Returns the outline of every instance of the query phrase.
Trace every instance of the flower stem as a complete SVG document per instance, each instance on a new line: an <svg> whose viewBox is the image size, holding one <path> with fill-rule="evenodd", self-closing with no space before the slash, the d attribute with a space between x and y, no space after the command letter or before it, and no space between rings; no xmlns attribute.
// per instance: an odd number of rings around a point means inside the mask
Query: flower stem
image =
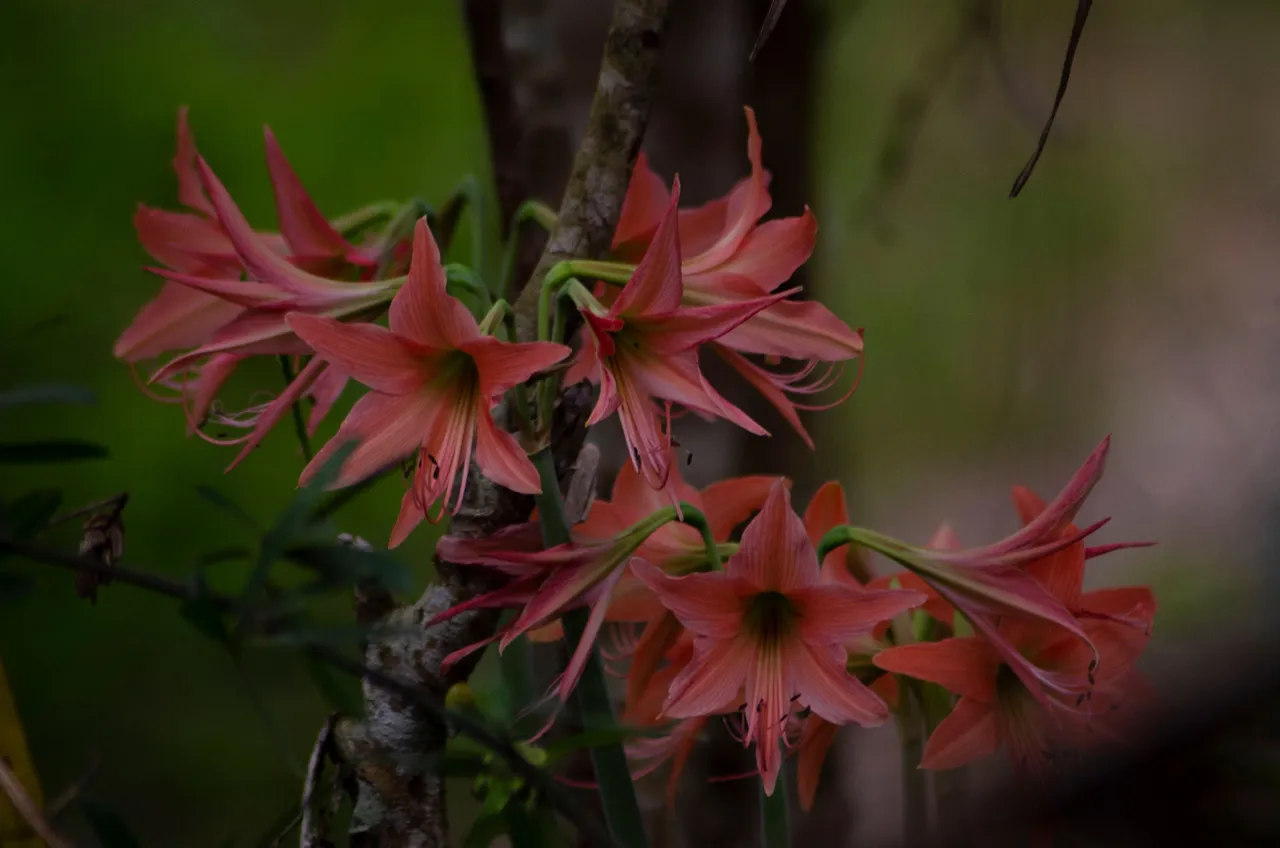
<svg viewBox="0 0 1280 848"><path fill-rule="evenodd" d="M508 239L505 246L500 278L500 296L507 300L511 296L510 287L515 268L516 256L520 242L520 226L527 221L533 221L549 233L555 227L557 213L545 204L535 200L526 200L514 213L508 233Z"/></svg>
<svg viewBox="0 0 1280 848"><path fill-rule="evenodd" d="M784 768L779 771L773 795L765 795L763 779L760 783L761 824L761 848L790 848L790 827L786 772Z"/></svg>
<svg viewBox="0 0 1280 848"><path fill-rule="evenodd" d="M647 839L624 749L619 742L591 748L591 757L608 828L616 843L627 848L647 848ZM611 729L616 726L603 668L597 652L593 650L574 693L584 731ZM538 470L542 489L537 503L544 544L549 547L570 542L570 532L565 517L552 455L546 448L532 458ZM590 613L585 607L566 612L563 619L566 646L571 652L581 640Z"/></svg>

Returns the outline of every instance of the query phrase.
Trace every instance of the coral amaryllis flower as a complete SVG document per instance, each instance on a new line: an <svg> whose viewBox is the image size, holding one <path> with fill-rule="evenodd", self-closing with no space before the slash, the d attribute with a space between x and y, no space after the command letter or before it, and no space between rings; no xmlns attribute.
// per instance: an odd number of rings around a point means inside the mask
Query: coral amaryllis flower
<svg viewBox="0 0 1280 848"><path fill-rule="evenodd" d="M513 344L482 335L476 321L463 304L447 294L439 250L424 220L418 220L409 277L390 305L390 330L373 324L348 324L326 317L292 312L287 319L289 327L329 363L372 389L354 405L338 432L304 471L300 482L306 483L340 446L356 438L359 442L333 484L339 487L352 484L415 452L419 455L416 476L404 500L389 545L397 546L443 496L443 510L462 503L473 446L477 464L491 479L511 489L531 494L541 490L536 469L514 437L497 426L489 412L505 391L564 358L569 352L565 346L544 342Z"/></svg>
<svg viewBox="0 0 1280 848"><path fill-rule="evenodd" d="M225 231L214 203L210 200L197 169L198 154L184 107L178 113L176 154L172 163L178 179L178 199L191 212L174 212L140 205L134 219L140 242L154 259L176 272L198 277L236 278L245 267L234 243ZM318 272L344 273L347 268L371 268L377 257L349 244L316 207L268 128L266 132L267 161L281 225L281 233L258 233L267 249L301 267ZM129 363L148 359L169 351L195 348L210 340L215 332L242 311L243 306L174 282L166 282L158 296L145 306L117 341L113 354Z"/></svg>
<svg viewBox="0 0 1280 848"><path fill-rule="evenodd" d="M679 233L684 252L682 263L684 305L699 307L751 300L771 292L788 279L812 254L818 226L808 207L801 216L758 223L771 207L767 174L761 162L762 145L753 111L747 107L749 176L738 183L728 195L704 206L679 211ZM819 302L784 299L717 339L711 347L773 404L811 448L814 443L800 421L797 410L830 408L849 396L824 404L805 404L790 396L814 394L832 386L839 375L839 368L817 369L822 363L841 363L860 356L863 348L862 332L851 329ZM667 188L642 155L637 162L614 240L615 251L624 258L634 258L651 241L669 201ZM742 355L753 354L798 360L805 365L789 373L769 371Z"/></svg>
<svg viewBox="0 0 1280 848"><path fill-rule="evenodd" d="M1031 773L1045 770L1055 747L1093 742L1112 733L1109 728L1126 717L1116 711L1128 706L1138 681L1132 668L1148 641L1157 603L1149 587L1121 587L1082 593L1084 567L1089 552L1080 540L1022 566L1078 617L1089 644L1049 622L1006 616L994 623L995 639L988 634L891 648L875 655L874 664L886 670L937 683L962 697L929 739L921 766L945 770L967 764L1007 745L1016 766ZM1074 687L1059 687L1063 691L1081 691L1075 698L1046 698L1009 664L1002 644L1009 645L1029 664L1060 681L1075 681ZM1045 503L1028 490L1018 486L1013 496L1025 523L1029 525L1046 512ZM1059 531L1065 539L1079 535L1072 524Z"/></svg>
<svg viewBox="0 0 1280 848"><path fill-rule="evenodd" d="M697 347L724 334L788 294L762 296L740 302L689 308L681 306L680 241L675 221L680 187L677 180L665 215L642 261L605 315L586 307L581 310L587 326L582 349L565 379L572 383L586 378L601 383L600 397L587 423L593 426L617 410L633 462L653 488L666 488L670 475L670 431L663 432L655 400L679 404L706 416L724 418L755 434L768 435L758 424L716 392L704 379L697 360Z"/></svg>
<svg viewBox="0 0 1280 848"><path fill-rule="evenodd" d="M820 582L818 560L800 519L792 511L785 483L775 483L761 512L746 526L738 552L728 561L725 571L673 577L646 563L633 563L632 568L695 638L695 656L672 683L662 713L669 718L687 718L729 711L745 702L745 743L755 743L758 767L767 793L772 793L780 766L785 725L798 702L831 723L880 724L889 714L883 701L847 672L844 644L883 621L923 601L921 594L903 591L862 592L847 586Z"/></svg>

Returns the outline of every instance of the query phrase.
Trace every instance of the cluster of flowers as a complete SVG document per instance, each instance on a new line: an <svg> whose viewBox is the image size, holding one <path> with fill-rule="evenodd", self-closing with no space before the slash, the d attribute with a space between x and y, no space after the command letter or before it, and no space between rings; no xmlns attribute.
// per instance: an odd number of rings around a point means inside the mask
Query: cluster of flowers
<svg viewBox="0 0 1280 848"><path fill-rule="evenodd" d="M1147 587L1082 592L1085 560L1128 544L1088 548L1084 540L1105 522L1080 529L1071 522L1104 469L1106 440L1048 505L1024 488L1013 490L1023 529L996 543L964 550L945 526L925 548L850 526L840 484L824 485L800 517L793 511L785 478L739 477L697 491L681 479L670 433L673 406L765 435L765 430L711 387L699 367L702 352L718 355L756 388L811 447L797 410L822 408L801 400L836 385L844 363L861 359L862 337L817 302L795 300L779 288L812 253L817 226L812 213L762 222L771 203L754 116L747 109L751 173L721 199L694 209L679 209L679 180L669 188L640 158L626 199L611 262L581 263L544 284L537 342L510 338L506 304L443 262L431 228L408 207L375 206L331 222L318 211L267 132L267 151L281 233L255 232L195 148L182 113L175 162L185 214L140 208L135 223L166 284L118 341L115 355L132 363L179 351L149 379L182 404L193 432L210 422L247 429L238 463L299 400L310 398L312 431L351 378L369 388L302 474L304 483L345 444L357 442L333 485L349 486L411 457L415 464L389 544L398 545L424 517L434 520L462 503L472 459L489 479L518 492L539 493L539 475L526 450L546 441L546 414L533 423L525 387L588 380L600 386L592 426L617 412L631 453L608 501L597 500L565 544L546 548L534 519L487 538L444 537L437 552L451 562L499 569L507 585L442 614L440 619L477 607L511 607L520 612L497 636L450 656L450 663L497 640L562 638L561 616L585 607L587 626L554 690L562 703L572 692L599 636L610 634L610 668L626 679L625 722L661 730L628 746L637 774L673 761L670 787L710 716L726 716L755 755L767 791L772 792L785 753L799 753L802 800L811 802L823 758L839 725L883 723L926 685L952 693L924 749L923 767L951 769L1007 746L1019 766L1038 770L1055 750L1111 738L1143 690L1132 667L1148 639L1156 603ZM253 356L284 356L290 381L278 397L235 414L223 411L217 393L238 363ZM559 336L561 296L578 308L584 327L572 351ZM494 421L493 410L506 396L523 426L519 437ZM877 551L906 569L874 578L864 552ZM799 362L795 371L776 370L781 358Z"/></svg>

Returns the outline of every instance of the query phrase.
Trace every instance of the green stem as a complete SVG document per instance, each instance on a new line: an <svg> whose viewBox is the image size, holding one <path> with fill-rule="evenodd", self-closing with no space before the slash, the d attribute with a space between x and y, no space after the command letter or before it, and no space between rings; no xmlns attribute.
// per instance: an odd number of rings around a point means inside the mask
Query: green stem
<svg viewBox="0 0 1280 848"><path fill-rule="evenodd" d="M760 783L761 824L761 848L790 848L790 824L786 768L781 768L772 795L765 795L763 779Z"/></svg>
<svg viewBox="0 0 1280 848"><path fill-rule="evenodd" d="M515 268L515 262L520 243L520 226L527 221L533 221L549 232L553 229L556 221L556 212L537 200L526 200L514 213L508 233L507 242L504 249L503 260L499 279L501 295L505 300L511 297L510 287Z"/></svg>
<svg viewBox="0 0 1280 848"><path fill-rule="evenodd" d="M300 399L291 405L291 412L297 438L306 462L310 464L313 454L301 405ZM279 359L286 386L292 383L296 376L288 356L282 354Z"/></svg>
<svg viewBox="0 0 1280 848"><path fill-rule="evenodd" d="M713 570L721 570L722 564L719 546L715 538L710 523L702 512L682 502L681 506L683 515L681 519L682 523L692 526L700 532L706 549L707 559Z"/></svg>
<svg viewBox="0 0 1280 848"><path fill-rule="evenodd" d="M591 757L608 828L615 842L626 848L647 848L647 839L624 749L620 743L592 747ZM593 650L573 695L585 731L610 729L616 726L604 671L598 653ZM544 544L549 547L570 542L570 530L565 517L552 455L548 448L532 457L539 473L542 490L537 502ZM571 652L581 641L589 613L585 607L567 612L563 618L565 644Z"/></svg>

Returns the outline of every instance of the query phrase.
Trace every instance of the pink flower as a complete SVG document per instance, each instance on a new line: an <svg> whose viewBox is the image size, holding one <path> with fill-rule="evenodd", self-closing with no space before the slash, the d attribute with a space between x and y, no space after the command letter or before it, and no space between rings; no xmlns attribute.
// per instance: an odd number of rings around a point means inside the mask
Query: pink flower
<svg viewBox="0 0 1280 848"><path fill-rule="evenodd" d="M514 437L497 426L489 412L507 390L567 356L565 346L542 342L511 344L483 335L467 307L447 294L439 251L424 219L416 225L410 274L390 306L390 330L373 324L349 324L326 317L293 312L287 316L287 325L325 361L372 389L352 409L335 436L304 471L300 482L306 483L340 446L354 439L360 440L335 481L335 487L350 485L411 454L418 454L417 475L405 496L389 545L397 546L422 519L433 504L443 498L442 509L457 508L463 499L472 451L481 470L493 480L518 492L535 493L541 490L536 469Z"/></svg>
<svg viewBox="0 0 1280 848"><path fill-rule="evenodd" d="M666 214L641 262L606 314L600 315L588 309L581 310L587 325L583 347L566 378L570 383L587 378L601 383L600 397L587 423L592 426L617 411L633 462L653 488L666 488L670 474L670 431L663 433L655 399L670 405L676 403L712 418L723 418L759 435L767 432L721 396L705 381L698 364L697 347L722 335L787 294L763 296L740 302L690 308L681 305L680 245L675 216L680 191L677 180Z"/></svg>
<svg viewBox="0 0 1280 848"><path fill-rule="evenodd" d="M771 207L767 174L761 162L762 145L752 109L745 108L749 132L747 149L752 171L724 197L700 208L679 210L678 226L684 257L681 266L684 286L682 303L695 307L731 304L756 299L777 289L811 256L818 224L808 207L801 216L758 223ZM841 369L829 366L861 356L863 344L861 331L854 331L818 302L784 298L717 339L711 347L774 405L811 448L814 443L797 416L800 409L821 410L841 403L848 395L824 404L805 404L791 397L815 394L833 386ZM615 251L624 258L634 258L652 241L669 200L666 187L642 154L637 161L614 240ZM789 373L765 369L742 354L798 360L805 364Z"/></svg>
<svg viewBox="0 0 1280 848"><path fill-rule="evenodd" d="M786 723L797 701L831 723L881 724L889 716L885 704L846 671L844 644L881 621L920 603L924 597L914 592L895 591L873 592L820 581L818 560L800 519L792 512L785 484L776 482L761 512L747 525L740 547L722 572L671 577L649 564L634 562L632 569L695 638L695 657L672 683L662 713L676 719L726 712L745 702L745 741L756 745L757 762L767 793L772 793L782 760L780 748Z"/></svg>

